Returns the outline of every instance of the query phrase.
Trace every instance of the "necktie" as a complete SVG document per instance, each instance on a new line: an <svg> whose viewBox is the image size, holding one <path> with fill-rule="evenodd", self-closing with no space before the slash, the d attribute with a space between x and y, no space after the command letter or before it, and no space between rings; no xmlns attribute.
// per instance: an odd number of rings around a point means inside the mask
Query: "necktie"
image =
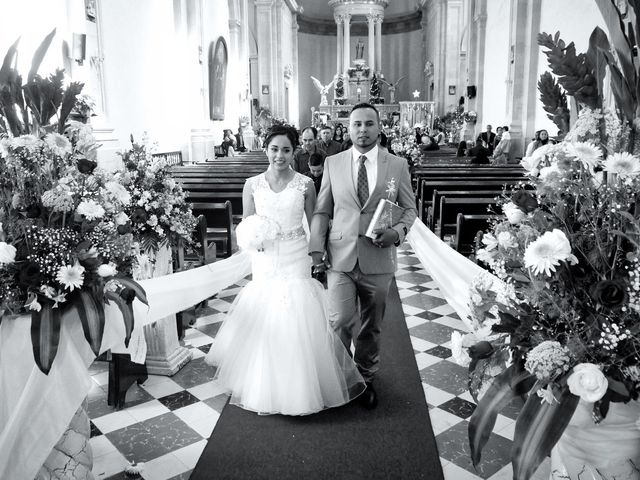
<svg viewBox="0 0 640 480"><path fill-rule="evenodd" d="M367 157L363 155L359 157L359 166L358 171L357 190L358 198L362 207L369 198L369 193L367 173L365 162Z"/></svg>

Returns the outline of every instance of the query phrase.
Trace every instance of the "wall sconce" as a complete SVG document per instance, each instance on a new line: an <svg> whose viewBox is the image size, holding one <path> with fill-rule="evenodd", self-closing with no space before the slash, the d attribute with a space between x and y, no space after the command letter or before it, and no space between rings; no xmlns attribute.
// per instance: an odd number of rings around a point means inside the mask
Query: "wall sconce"
<svg viewBox="0 0 640 480"><path fill-rule="evenodd" d="M86 57L86 34L73 33L72 41L72 45L71 58L76 61L79 65L83 65L83 63Z"/></svg>

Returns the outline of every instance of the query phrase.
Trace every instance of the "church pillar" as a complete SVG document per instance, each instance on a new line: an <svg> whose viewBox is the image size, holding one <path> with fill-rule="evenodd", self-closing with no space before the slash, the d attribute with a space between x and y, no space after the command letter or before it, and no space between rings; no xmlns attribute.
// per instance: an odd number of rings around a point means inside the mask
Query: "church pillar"
<svg viewBox="0 0 640 480"><path fill-rule="evenodd" d="M447 103L446 99L448 94L446 91L446 47L447 23L447 0L436 0L437 9L438 43L436 51L436 62L437 82L435 86L435 93L434 98L440 114L444 113Z"/></svg>
<svg viewBox="0 0 640 480"><path fill-rule="evenodd" d="M483 126L487 123L482 115L484 94L483 90L484 82L484 68L486 44L486 25L487 19L486 0L477 0L473 19L475 24L472 30L472 35L470 43L470 47L472 50L471 56L469 77L477 87L477 95L475 99L475 109L478 115L478 127Z"/></svg>
<svg viewBox="0 0 640 480"><path fill-rule="evenodd" d="M290 106L289 104L288 121L296 125L300 125L300 116L298 100L299 96L293 92L298 92L298 34L299 26L297 22L297 14L292 14L292 29L291 33L292 37L292 62L285 67L285 78L288 70L290 70L291 78L291 86L288 91Z"/></svg>
<svg viewBox="0 0 640 480"><path fill-rule="evenodd" d="M344 57L343 60L344 62L343 67L345 73L349 67L351 62L350 57L350 23L351 15L343 15L344 29L344 39L343 46L344 44L343 53Z"/></svg>
<svg viewBox="0 0 640 480"><path fill-rule="evenodd" d="M256 22L256 29L257 43L260 47L260 55L258 55L258 88L260 105L269 105L275 114L272 91L276 87L272 83L272 72L274 65L272 58L272 51L274 46L277 45L274 40L274 21L272 13L273 0L255 0L256 12L256 18L261 20Z"/></svg>
<svg viewBox="0 0 640 480"><path fill-rule="evenodd" d="M381 69L382 63L381 59L382 55L382 23L383 19L380 15L376 17L375 22L376 48L375 46L376 54L376 58L375 65L377 70L376 71L379 76Z"/></svg>
<svg viewBox="0 0 640 480"><path fill-rule="evenodd" d="M536 108L537 96L537 87L538 53L537 36L540 29L541 10L526 0L517 0L512 3L510 41L511 46L509 78L510 88L507 105L507 116L510 120L509 128L512 140L510 158L522 157L524 153L525 140L532 137L536 127L533 123Z"/></svg>
<svg viewBox="0 0 640 480"><path fill-rule="evenodd" d="M368 60L371 71L375 72L377 65L375 57L375 53L374 28L374 21L375 19L373 15L367 15L368 33Z"/></svg>
<svg viewBox="0 0 640 480"><path fill-rule="evenodd" d="M343 44L343 19L341 15L334 16L337 27L337 43L336 53L337 57L336 64L336 74L340 74L344 71L343 66L343 58L342 54Z"/></svg>

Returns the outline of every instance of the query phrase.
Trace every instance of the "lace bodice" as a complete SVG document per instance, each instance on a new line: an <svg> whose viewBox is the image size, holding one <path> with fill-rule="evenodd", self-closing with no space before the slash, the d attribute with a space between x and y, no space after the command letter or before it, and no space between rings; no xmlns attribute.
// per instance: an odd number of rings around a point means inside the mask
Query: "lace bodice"
<svg viewBox="0 0 640 480"><path fill-rule="evenodd" d="M304 214L304 196L308 183L313 181L309 178L296 172L294 177L281 192L276 193L272 190L267 181L264 173L249 179L253 194L256 210L256 214L267 217L274 220L280 225L282 232L292 231L301 227Z"/></svg>

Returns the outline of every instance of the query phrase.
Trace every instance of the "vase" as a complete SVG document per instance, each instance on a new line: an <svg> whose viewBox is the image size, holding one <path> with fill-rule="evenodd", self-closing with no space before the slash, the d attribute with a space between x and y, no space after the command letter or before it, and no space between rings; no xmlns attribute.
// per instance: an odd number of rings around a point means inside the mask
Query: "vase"
<svg viewBox="0 0 640 480"><path fill-rule="evenodd" d="M176 315L172 314L144 326L144 334L147 345L146 366L149 374L171 376L178 372L183 366L191 360L192 354L190 350L180 345L177 332ZM138 257L138 267L134 273L135 280L142 280L164 276L172 273L172 259L170 247L168 245L159 248L156 252L148 251Z"/></svg>
<svg viewBox="0 0 640 480"><path fill-rule="evenodd" d="M69 425L50 453L34 479L39 480L62 479L91 480L95 478L92 474L93 459L91 446L89 442L90 436L90 423L87 411L88 403L86 398L74 415Z"/></svg>
<svg viewBox="0 0 640 480"><path fill-rule="evenodd" d="M592 418L593 403L580 402L570 422L562 436L553 449L551 455L551 480L607 480L611 479L622 480L640 480L640 402L634 401L626 403L611 403L606 418L596 425Z"/></svg>

